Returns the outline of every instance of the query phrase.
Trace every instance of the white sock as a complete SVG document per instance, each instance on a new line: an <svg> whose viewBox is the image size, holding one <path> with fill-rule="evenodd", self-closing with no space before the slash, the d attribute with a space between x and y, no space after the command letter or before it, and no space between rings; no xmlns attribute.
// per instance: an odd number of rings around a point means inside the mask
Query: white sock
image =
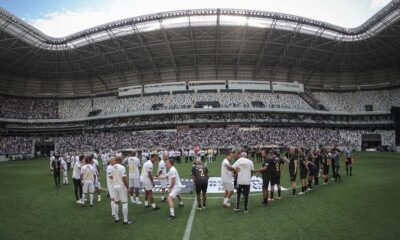
<svg viewBox="0 0 400 240"><path fill-rule="evenodd" d="M85 194L86 193L82 193L82 204L84 204Z"/></svg>
<svg viewBox="0 0 400 240"><path fill-rule="evenodd" d="M149 205L147 200L146 202L145 200L145 206L148 206Z"/></svg>
<svg viewBox="0 0 400 240"><path fill-rule="evenodd" d="M115 212L114 201L109 202L111 203L111 207L112 215L115 216Z"/></svg>
<svg viewBox="0 0 400 240"><path fill-rule="evenodd" d="M226 205L228 201L228 198L224 198L223 204L225 204Z"/></svg>
<svg viewBox="0 0 400 240"><path fill-rule="evenodd" d="M156 205L157 204L153 203L151 204L154 209L156 206Z"/></svg>
<svg viewBox="0 0 400 240"><path fill-rule="evenodd" d="M122 209L123 213L124 222L128 222L128 205L127 203L123 203L122 205Z"/></svg>
<svg viewBox="0 0 400 240"><path fill-rule="evenodd" d="M182 199L180 202L180 205L183 205L184 203Z"/></svg>
<svg viewBox="0 0 400 240"><path fill-rule="evenodd" d="M161 197L162 202L163 201L165 197L164 196L163 194Z"/></svg>
<svg viewBox="0 0 400 240"><path fill-rule="evenodd" d="M175 216L174 209L175 208L170 208L170 214L171 216Z"/></svg>
<svg viewBox="0 0 400 240"><path fill-rule="evenodd" d="M118 222L119 218L119 204L116 204L115 202L114 206L115 220L117 220Z"/></svg>
<svg viewBox="0 0 400 240"><path fill-rule="evenodd" d="M93 205L93 197L94 197L92 193L90 193L90 204Z"/></svg>
<svg viewBox="0 0 400 240"><path fill-rule="evenodd" d="M136 197L136 202L140 202L139 199L139 197Z"/></svg>
<svg viewBox="0 0 400 240"><path fill-rule="evenodd" d="M134 197L132 196L130 196L131 201L134 202L135 202Z"/></svg>

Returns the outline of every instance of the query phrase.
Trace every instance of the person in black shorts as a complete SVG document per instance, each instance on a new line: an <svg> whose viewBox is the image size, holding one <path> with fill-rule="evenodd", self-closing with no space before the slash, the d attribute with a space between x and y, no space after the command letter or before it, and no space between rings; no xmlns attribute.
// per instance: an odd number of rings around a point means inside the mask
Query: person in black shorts
<svg viewBox="0 0 400 240"><path fill-rule="evenodd" d="M312 189L312 182L315 176L318 175L318 169L319 169L313 161L309 161L309 159L306 164L307 164L307 168L309 172L308 177L308 186L307 191L311 191Z"/></svg>
<svg viewBox="0 0 400 240"><path fill-rule="evenodd" d="M304 152L304 148L303 147L299 147L301 148L298 148L298 157L300 172L300 177L302 189L302 192L298 193L300 195L305 194L305 193L307 189L306 179L307 179L308 170L306 162L306 156Z"/></svg>
<svg viewBox="0 0 400 240"><path fill-rule="evenodd" d="M320 165L322 162L322 155L320 151L321 150L314 150L312 154L312 161L316 166L318 170L316 175L314 177L315 186L319 186L319 173Z"/></svg>
<svg viewBox="0 0 400 240"><path fill-rule="evenodd" d="M57 188L60 188L60 177L62 168L61 161L58 155L56 157L55 155L55 160L52 162L53 174L55 184Z"/></svg>
<svg viewBox="0 0 400 240"><path fill-rule="evenodd" d="M198 207L197 210L205 210L206 208L206 202L207 196L206 196L208 184L209 174L207 167L203 166L201 160L196 160L195 162L195 166L193 166L192 171L192 178L195 185L195 191L196 189ZM201 202L200 195L202 193L203 206L202 208Z"/></svg>
<svg viewBox="0 0 400 240"><path fill-rule="evenodd" d="M324 185L328 183L329 177L330 160L330 156L328 155L328 151L325 149L324 148L321 152L322 160L322 166Z"/></svg>
<svg viewBox="0 0 400 240"><path fill-rule="evenodd" d="M234 183L234 189L237 189L238 184L237 183L238 173L235 171L233 171ZM234 158L233 162L237 162L235 161L238 160L240 157L240 151L234 151L233 158Z"/></svg>
<svg viewBox="0 0 400 240"><path fill-rule="evenodd" d="M272 179L272 167L273 159L268 157L267 153L264 149L261 153L261 157L263 160L262 167L253 171L256 173L260 173L262 174L263 186L262 184L263 196L263 201L261 202L261 206L267 206L270 199L269 197L268 199L268 186ZM272 187L272 182L271 184L271 189Z"/></svg>
<svg viewBox="0 0 400 240"><path fill-rule="evenodd" d="M296 184L297 172L298 160L298 156L294 147L291 147L284 157L284 161L289 162L289 173L291 184L293 197L294 196L296 195Z"/></svg>
<svg viewBox="0 0 400 240"><path fill-rule="evenodd" d="M274 189L275 185L277 186L278 194L278 195L277 199L281 200L281 188L280 184L281 172L282 165L284 164L284 160L280 158L277 152L273 151L272 154L272 160L273 158L272 167L272 171L271 190L271 200L273 200Z"/></svg>

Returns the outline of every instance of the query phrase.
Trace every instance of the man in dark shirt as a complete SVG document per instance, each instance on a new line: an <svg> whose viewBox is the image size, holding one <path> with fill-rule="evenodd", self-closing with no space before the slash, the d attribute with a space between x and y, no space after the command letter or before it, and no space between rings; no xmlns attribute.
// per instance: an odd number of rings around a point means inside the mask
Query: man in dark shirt
<svg viewBox="0 0 400 240"><path fill-rule="evenodd" d="M299 193L299 195L305 194L305 192L307 189L306 181L308 172L308 170L306 162L306 156L304 152L304 148L300 147L298 151L299 151L298 155L298 159L300 167L300 177L302 189L302 192Z"/></svg>
<svg viewBox="0 0 400 240"><path fill-rule="evenodd" d="M54 179L56 187L60 188L60 178L62 167L61 162L58 155L56 157L55 155L55 160L52 162L53 174Z"/></svg>
<svg viewBox="0 0 400 240"><path fill-rule="evenodd" d="M340 183L341 181L341 177L339 173L340 160L340 156L338 150L334 149L332 155L332 163L334 166L334 173L335 183L339 180Z"/></svg>
<svg viewBox="0 0 400 240"><path fill-rule="evenodd" d="M296 195L296 182L297 172L298 160L298 156L294 147L291 147L284 157L284 161L289 162L289 173L291 184L293 197L294 196Z"/></svg>
<svg viewBox="0 0 400 240"><path fill-rule="evenodd" d="M307 167L309 171L308 180L308 187L307 191L311 191L312 189L312 182L316 175L318 175L318 168L314 162L309 160L307 162L306 160Z"/></svg>
<svg viewBox="0 0 400 240"><path fill-rule="evenodd" d="M273 160L272 158L268 158L267 152L264 150L261 151L262 167L253 171L256 173L260 173L262 174L263 186L262 184L263 194L263 202L261 202L261 206L267 206L268 202L271 198L268 198L268 187L272 179L272 168ZM272 184L271 187L272 189Z"/></svg>
<svg viewBox="0 0 400 240"><path fill-rule="evenodd" d="M278 194L278 195L277 199L281 199L281 189L280 182L281 172L281 168L284 163L284 160L280 158L277 152L273 151L272 154L272 160L273 158L272 165L272 171L271 190L271 201L273 198L275 184L277 186Z"/></svg>
<svg viewBox="0 0 400 240"><path fill-rule="evenodd" d="M207 167L203 166L201 160L196 160L195 162L195 166L192 167L192 178L195 185L196 190L198 207L197 210L205 210L206 208L206 196L208 184L209 174ZM203 204L203 208L201 205L200 193L202 193Z"/></svg>
<svg viewBox="0 0 400 240"><path fill-rule="evenodd" d="M322 153L321 155L320 150L314 150L312 154L311 153L312 158L312 162L315 164L318 170L314 177L315 186L319 186L319 173L320 165L322 162Z"/></svg>
<svg viewBox="0 0 400 240"><path fill-rule="evenodd" d="M330 156L328 156L328 151L324 149L321 152L321 159L323 175L324 185L328 183L329 177L330 158Z"/></svg>

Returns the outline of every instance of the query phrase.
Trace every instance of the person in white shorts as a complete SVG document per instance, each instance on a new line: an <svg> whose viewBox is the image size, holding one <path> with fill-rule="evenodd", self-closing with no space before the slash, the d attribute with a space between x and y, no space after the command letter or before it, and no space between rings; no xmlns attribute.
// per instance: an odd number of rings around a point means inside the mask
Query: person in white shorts
<svg viewBox="0 0 400 240"><path fill-rule="evenodd" d="M113 158L110 158L109 165L108 165L106 170L107 178L107 190L108 188L110 198L111 206L112 217L115 217L115 205L114 198L113 183L112 178L109 176L112 176L112 173L113 167L116 163L115 157L111 157Z"/></svg>
<svg viewBox="0 0 400 240"><path fill-rule="evenodd" d="M129 189L126 173L125 167L121 164L123 159L120 157L115 157L116 164L112 166L111 176L107 176L112 179L112 189L114 200L114 211L115 223L119 222L119 203L122 203L123 221L124 224L130 224L133 222L128 220L128 187Z"/></svg>
<svg viewBox="0 0 400 240"><path fill-rule="evenodd" d="M68 167L66 162L63 157L60 157L62 167L63 177L63 185L68 185Z"/></svg>
<svg viewBox="0 0 400 240"><path fill-rule="evenodd" d="M234 191L233 180L232 171L236 170L235 169L231 167L230 162L231 162L233 158L233 154L232 152L228 152L225 158L222 162L221 169L221 181L225 192L224 193L223 207L226 208L230 207L229 199L230 199Z"/></svg>
<svg viewBox="0 0 400 240"><path fill-rule="evenodd" d="M92 158L92 163L91 163L95 171L96 178L94 183L95 189L96 194L97 192L97 201L100 202L101 200L101 193L100 176L100 172L99 163L97 159L93 158L93 155Z"/></svg>
<svg viewBox="0 0 400 240"><path fill-rule="evenodd" d="M168 179L170 184L169 189L169 194L167 199L170 210L170 214L168 217L169 220L174 220L175 218L175 213L173 199L176 198L179 200L179 206L183 206L184 204L182 199L180 195L180 191L182 190L183 186L181 183L178 171L176 169L174 166L174 160L169 160L165 163L168 170L169 170L165 178L160 177L159 179L169 178Z"/></svg>
<svg viewBox="0 0 400 240"><path fill-rule="evenodd" d="M95 177L96 179L95 171L92 165L91 166L92 158L88 156L89 157L85 157L85 164L81 169L81 181L83 185L82 204L83 208L85 205L85 196L88 192L90 195L90 206L94 207L93 206L93 199L94 187Z"/></svg>
<svg viewBox="0 0 400 240"><path fill-rule="evenodd" d="M50 162L50 175L53 175L53 169L52 165L54 160L55 160L55 156L52 154L51 153Z"/></svg>
<svg viewBox="0 0 400 240"><path fill-rule="evenodd" d="M165 192L167 185L168 182L166 178L166 168L165 161L167 161L169 157L167 153L164 153L158 165L157 177L163 178L164 179L160 179L161 191L161 200L163 203L166 199L165 196Z"/></svg>
<svg viewBox="0 0 400 240"><path fill-rule="evenodd" d="M129 179L130 198L133 205L134 204L142 204L139 199L140 181L140 176L139 172L140 168L140 161L136 156L136 151L132 151L129 158L128 159ZM135 198L134 200L133 194L135 194Z"/></svg>
<svg viewBox="0 0 400 240"><path fill-rule="evenodd" d="M157 205L156 205L154 200L152 190L154 186L154 182L152 174L153 166L153 162L154 164L157 160L157 154L152 154L149 161L148 159L143 166L141 175L140 177L140 181L145 191L145 208L150 208L148 200L149 201L150 200L152 208L155 210L157 210L161 208Z"/></svg>

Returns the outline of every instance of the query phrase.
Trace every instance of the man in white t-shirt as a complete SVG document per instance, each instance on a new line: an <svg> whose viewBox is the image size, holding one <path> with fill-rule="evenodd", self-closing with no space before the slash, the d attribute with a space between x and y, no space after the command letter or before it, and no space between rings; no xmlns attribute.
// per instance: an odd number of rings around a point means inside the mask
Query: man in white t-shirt
<svg viewBox="0 0 400 240"><path fill-rule="evenodd" d="M166 162L166 166L169 171L165 177L159 177L159 179L169 178L168 179L170 184L169 187L169 195L167 199L170 210L170 214L168 217L169 220L174 220L175 218L175 213L173 199L176 198L179 200L179 206L184 206L183 200L182 199L180 195L180 191L182 190L183 186L180 180L179 174L175 167L174 166L174 160L169 160Z"/></svg>
<svg viewBox="0 0 400 240"><path fill-rule="evenodd" d="M112 179L112 194L114 198L114 211L115 223L119 222L119 203L123 204L122 205L123 218L124 224L130 224L133 222L128 220L128 187L129 189L126 173L125 167L121 164L123 159L120 156L115 158L116 164L112 166L112 170L110 175L108 177Z"/></svg>
<svg viewBox="0 0 400 240"><path fill-rule="evenodd" d="M83 166L84 162L84 155L80 155L79 159L73 166L72 180L74 185L74 190L76 199L76 203L81 204L82 202L82 192L81 173L81 167ZM75 155L74 158L75 160Z"/></svg>
<svg viewBox="0 0 400 240"><path fill-rule="evenodd" d="M189 152L189 161L192 162L194 161L195 151L192 149L190 149Z"/></svg>
<svg viewBox="0 0 400 240"><path fill-rule="evenodd" d="M93 166L92 165L92 158L88 156L89 157L85 157L85 164L81 169L81 181L83 186L82 203L83 208L85 205L84 198L85 200L85 196L88 192L90 195L90 206L93 207L93 202L94 184L96 177L95 170Z"/></svg>
<svg viewBox="0 0 400 240"><path fill-rule="evenodd" d="M230 163L231 162L233 158L233 154L232 152L228 152L225 158L222 162L221 169L221 181L225 192L224 193L223 208L227 208L231 206L229 202L229 200L232 195L234 191L233 180L233 176L232 171L234 171Z"/></svg>
<svg viewBox="0 0 400 240"><path fill-rule="evenodd" d="M128 160L129 182L130 193L130 197L132 204L142 204L139 199L140 181L140 172L139 174L140 166L140 161L136 156L136 151L132 151ZM135 194L135 198L134 200L133 193Z"/></svg>
<svg viewBox="0 0 400 240"><path fill-rule="evenodd" d="M152 190L154 186L154 182L152 174L153 166L153 165L157 160L157 154L153 154L150 156L150 160L148 160L143 164L142 171L140 178L140 181L145 191L145 208L150 208L148 200L149 201L150 200L152 208L155 210L157 210L161 208L157 205L156 205L154 200Z"/></svg>
<svg viewBox="0 0 400 240"><path fill-rule="evenodd" d="M166 173L166 166L165 161L169 160L168 159L168 154L166 153L164 153L158 165L157 176L157 177L161 177L163 179L160 179L161 191L161 200L163 203L166 199L165 198L165 191L168 183L166 177L165 179Z"/></svg>
<svg viewBox="0 0 400 240"><path fill-rule="evenodd" d="M108 177L113 175L112 174L113 167L116 163L115 157L111 157L110 160L106 170L107 185L107 189L108 189L111 202L111 208L112 216L115 217L115 205L114 198L113 183L112 178Z"/></svg>
<svg viewBox="0 0 400 240"><path fill-rule="evenodd" d="M246 152L242 152L240 156L241 156L232 166L238 173L237 182L238 184L237 191L236 208L234 208L235 213L240 211L239 207L241 194L243 193L244 197L245 206L244 207L244 212L247 213L248 211L248 201L250 189L250 184L252 175L254 171L254 167L253 162L249 159L247 159L247 154Z"/></svg>

